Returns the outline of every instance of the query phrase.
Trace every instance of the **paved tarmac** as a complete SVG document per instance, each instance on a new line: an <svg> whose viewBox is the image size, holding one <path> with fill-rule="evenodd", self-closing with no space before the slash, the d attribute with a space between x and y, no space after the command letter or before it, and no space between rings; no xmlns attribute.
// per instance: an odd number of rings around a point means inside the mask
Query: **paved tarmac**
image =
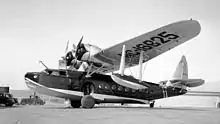
<svg viewBox="0 0 220 124"><path fill-rule="evenodd" d="M0 107L0 124L86 124L145 124L220 124L220 109L212 108L182 108L178 107L160 108L136 107L124 106L101 106L91 109L74 109L59 105L46 105L44 106L19 106L8 108Z"/></svg>

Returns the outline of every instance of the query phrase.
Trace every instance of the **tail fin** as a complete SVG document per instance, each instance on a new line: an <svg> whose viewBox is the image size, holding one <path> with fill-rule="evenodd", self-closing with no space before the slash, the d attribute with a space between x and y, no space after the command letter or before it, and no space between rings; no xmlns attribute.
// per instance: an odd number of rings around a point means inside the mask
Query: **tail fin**
<svg viewBox="0 0 220 124"><path fill-rule="evenodd" d="M178 79L176 80L180 79L184 80L188 79L188 67L186 59L187 58L183 55L177 67L176 66L176 70L173 76L173 79Z"/></svg>

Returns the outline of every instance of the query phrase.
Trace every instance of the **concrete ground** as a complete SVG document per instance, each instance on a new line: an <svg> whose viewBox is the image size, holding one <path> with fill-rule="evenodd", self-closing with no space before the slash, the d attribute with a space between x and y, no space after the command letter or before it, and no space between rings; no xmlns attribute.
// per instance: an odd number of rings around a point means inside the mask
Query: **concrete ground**
<svg viewBox="0 0 220 124"><path fill-rule="evenodd" d="M92 124L115 124L113 123L122 124L186 124L220 124L220 109L212 108L201 108L179 107L173 107L153 108L153 109L146 107L117 106L99 106L92 109L78 109L68 108L62 105L46 105L44 106L19 106L8 108L0 107L0 124L85 124L83 123Z"/></svg>

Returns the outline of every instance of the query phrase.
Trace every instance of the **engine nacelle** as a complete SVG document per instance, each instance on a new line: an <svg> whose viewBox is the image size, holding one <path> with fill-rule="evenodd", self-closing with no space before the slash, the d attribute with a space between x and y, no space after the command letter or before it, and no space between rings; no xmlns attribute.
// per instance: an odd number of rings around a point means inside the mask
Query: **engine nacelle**
<svg viewBox="0 0 220 124"><path fill-rule="evenodd" d="M82 62L76 59L75 54L75 52L74 51L71 51L67 52L67 53L63 58L62 56L62 60L59 60L59 68L61 69L65 69L67 67L73 69L73 68L78 69L79 69L80 65L81 67Z"/></svg>
<svg viewBox="0 0 220 124"><path fill-rule="evenodd" d="M99 63L100 62L95 59L94 58L93 56L97 53L98 53L103 49L101 49L98 47L94 45L87 44L83 44L81 43L77 48L76 52L76 56L77 60L89 62Z"/></svg>

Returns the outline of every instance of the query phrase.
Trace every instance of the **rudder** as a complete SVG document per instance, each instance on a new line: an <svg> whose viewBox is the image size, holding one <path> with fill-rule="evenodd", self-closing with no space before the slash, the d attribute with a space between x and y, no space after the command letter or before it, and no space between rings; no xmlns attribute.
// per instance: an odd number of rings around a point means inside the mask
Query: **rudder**
<svg viewBox="0 0 220 124"><path fill-rule="evenodd" d="M187 58L183 55L179 63L176 68L176 70L173 76L173 79L179 80L178 79L184 80L188 79L188 67L186 59Z"/></svg>

